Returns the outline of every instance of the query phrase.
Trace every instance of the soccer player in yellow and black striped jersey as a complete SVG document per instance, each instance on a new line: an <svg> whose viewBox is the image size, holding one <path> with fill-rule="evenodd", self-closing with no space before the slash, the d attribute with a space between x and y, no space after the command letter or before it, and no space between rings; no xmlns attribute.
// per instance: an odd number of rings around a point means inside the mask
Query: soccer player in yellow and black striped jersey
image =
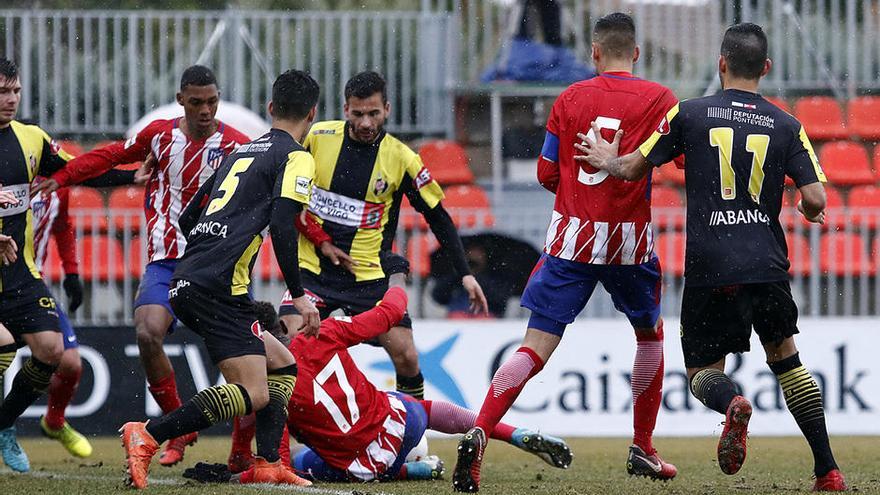
<svg viewBox="0 0 880 495"><path fill-rule="evenodd" d="M308 133L304 145L316 160L316 175L309 208L308 220L321 226L315 229L304 228L299 246L300 264L303 271L303 286L321 312L322 319L340 307L348 315L358 314L375 306L388 288L388 274L398 269L382 263L390 251L396 230L401 201L405 194L413 207L423 215L443 248L447 250L475 309L487 312L487 304L481 288L469 269L458 233L449 215L442 206L443 192L415 152L383 129L390 111L385 81L380 74L368 71L357 74L347 82L345 89L345 121L317 122ZM412 324L408 314L401 323L379 339L379 343L388 351L397 372L397 390L419 398L423 397L424 383L412 337ZM295 309L290 306L285 295L279 312L288 328L296 328L299 324Z"/></svg>
<svg viewBox="0 0 880 495"><path fill-rule="evenodd" d="M29 465L26 456L15 439L14 423L24 410L45 392L64 351L55 300L44 283L35 263L32 212L30 208L31 183L37 175L49 175L62 167L70 157L38 126L23 124L15 120L22 89L16 64L4 58L0 58L0 180L5 194L13 193L16 202L0 207L0 247L3 251L4 264L0 268L0 322L6 329L0 329L0 374L6 371L15 355L18 346L29 345L32 354L14 378L11 390L0 407L0 452L5 463L15 471L28 471ZM7 253L9 246L14 246L18 253Z"/></svg>
<svg viewBox="0 0 880 495"><path fill-rule="evenodd" d="M719 73L724 91L715 95L684 101L672 108L660 123L656 132L636 151L618 158L616 146L600 139L589 147L576 145L587 157L575 157L620 177L632 180L684 153L687 196L687 235L685 280L681 316L682 349L693 395L708 407L727 416L718 447L718 466L727 474L735 474L745 461L747 427L753 407L724 371L725 355L747 351L753 326L764 348L768 364L783 390L786 404L810 445L814 459L815 491L844 491L847 486L832 453L826 427L821 390L807 369L802 365L795 343L798 310L790 291L786 242L779 220L785 175L793 179L802 197L797 209L811 222L825 223L824 175L801 123L757 94L760 79L770 71L767 38L760 25L745 23L731 26L724 35L719 61Z"/></svg>

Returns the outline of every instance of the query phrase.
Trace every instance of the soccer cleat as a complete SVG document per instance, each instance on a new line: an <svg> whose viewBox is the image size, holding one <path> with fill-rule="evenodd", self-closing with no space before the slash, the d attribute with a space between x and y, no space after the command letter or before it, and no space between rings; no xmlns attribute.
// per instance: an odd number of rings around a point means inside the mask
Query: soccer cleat
<svg viewBox="0 0 880 495"><path fill-rule="evenodd" d="M718 444L717 454L719 466L724 474L733 475L740 470L746 457L748 424L752 411L752 407L748 400L742 396L736 396L731 402L727 410L725 425Z"/></svg>
<svg viewBox="0 0 880 495"><path fill-rule="evenodd" d="M458 446L458 458L453 473L453 489L457 492L468 492L473 493L479 491L480 474L481 464L486 444L486 437L484 431L478 427L474 427L465 433Z"/></svg>
<svg viewBox="0 0 880 495"><path fill-rule="evenodd" d="M60 429L56 430L50 428L46 422L45 417L41 417L40 424L42 434L48 438L56 440L62 444L71 455L82 458L89 457L92 453L93 449L89 441L66 421Z"/></svg>
<svg viewBox="0 0 880 495"><path fill-rule="evenodd" d="M270 463L261 457L257 456L253 467L252 477L241 476L240 483L264 483L286 485L292 485L304 487L311 486L312 482L302 478L295 474L293 470L283 464L281 460Z"/></svg>
<svg viewBox="0 0 880 495"><path fill-rule="evenodd" d="M165 447L162 451L158 462L163 466L168 467L175 465L183 460L186 447L195 444L198 438L198 434L194 432L169 440Z"/></svg>
<svg viewBox="0 0 880 495"><path fill-rule="evenodd" d="M523 428L520 428L514 431L511 440L514 445L523 450L537 456L552 466L559 468L566 469L570 466L573 457L570 449L564 440L553 436L545 435Z"/></svg>
<svg viewBox="0 0 880 495"><path fill-rule="evenodd" d="M833 469L821 477L817 477L812 490L815 491L836 492L847 491L848 487L842 474L838 469Z"/></svg>
<svg viewBox="0 0 880 495"><path fill-rule="evenodd" d="M255 461L255 457L253 453L249 451L236 451L234 450L230 452L227 463L228 468L231 473L235 474L243 472L247 470L253 466Z"/></svg>
<svg viewBox="0 0 880 495"><path fill-rule="evenodd" d="M431 455L420 458L418 461L410 461L405 463L406 469L406 475L405 479L410 480L433 480L442 479L445 473L445 466L443 461L438 456Z"/></svg>
<svg viewBox="0 0 880 495"><path fill-rule="evenodd" d="M662 460L655 449L651 455L647 455L639 446L631 445L627 461L627 473L634 476L642 476L657 480L667 481L674 478L677 473L677 468L673 465Z"/></svg>
<svg viewBox="0 0 880 495"><path fill-rule="evenodd" d="M126 484L139 489L146 488L149 469L152 458L159 449L159 445L146 429L146 423L134 422L128 422L120 430L123 447L126 453L127 475Z"/></svg>
<svg viewBox="0 0 880 495"><path fill-rule="evenodd" d="M13 426L0 431L0 453L5 464L14 471L22 473L28 472L30 468L29 460L26 453L23 450L17 440L15 427Z"/></svg>

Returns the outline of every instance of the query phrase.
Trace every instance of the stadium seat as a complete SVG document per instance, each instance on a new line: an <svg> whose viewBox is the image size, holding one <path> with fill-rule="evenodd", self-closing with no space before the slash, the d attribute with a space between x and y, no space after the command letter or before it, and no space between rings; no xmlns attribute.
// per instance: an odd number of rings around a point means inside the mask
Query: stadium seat
<svg viewBox="0 0 880 495"><path fill-rule="evenodd" d="M655 224L660 230L679 229L685 225L685 204L683 198L678 189L670 187L658 186L653 186L651 192L651 205L653 209L653 220Z"/></svg>
<svg viewBox="0 0 880 495"><path fill-rule="evenodd" d="M84 154L85 152L81 145L74 141L68 140L61 140L57 142L61 149L75 157Z"/></svg>
<svg viewBox="0 0 880 495"><path fill-rule="evenodd" d="M410 263L410 269L411 273L423 278L428 276L430 272L430 254L439 247L439 243L432 234L414 234L407 240L407 247L406 256Z"/></svg>
<svg viewBox="0 0 880 495"><path fill-rule="evenodd" d="M266 236L262 244L258 256L257 262L255 263L254 278L258 278L264 281L275 280L283 280L283 276L279 267L274 253L274 249L271 241L271 237Z"/></svg>
<svg viewBox="0 0 880 495"><path fill-rule="evenodd" d="M122 248L118 240L102 235L89 235L82 238L79 243L80 251L80 275L87 281L119 281L124 279L127 271L123 257Z"/></svg>
<svg viewBox="0 0 880 495"><path fill-rule="evenodd" d="M108 224L106 211L103 197L100 192L95 189L87 187L71 187L69 194L69 211L77 231L86 233L95 232L102 232L106 231Z"/></svg>
<svg viewBox="0 0 880 495"><path fill-rule="evenodd" d="M824 234L821 240L820 259L820 266L823 273L839 276L858 276L864 273L871 275L876 274L876 267L866 250L866 246L862 237L856 233L838 232Z"/></svg>
<svg viewBox="0 0 880 495"><path fill-rule="evenodd" d="M454 141L442 140L435 140L422 145L419 149L419 154L423 162L429 170L433 178L442 186L458 184L470 184L474 182L474 176L469 166L469 161L464 148Z"/></svg>
<svg viewBox="0 0 880 495"><path fill-rule="evenodd" d="M867 185L875 183L875 178L869 162L867 153L864 147L860 144L848 141L838 141L823 145L819 153L819 161L830 183L839 186Z"/></svg>
<svg viewBox="0 0 880 495"><path fill-rule="evenodd" d="M406 231L419 230L427 230L428 226L423 216L416 211L410 204L408 198L404 195L400 209L400 219L399 223Z"/></svg>
<svg viewBox="0 0 880 495"><path fill-rule="evenodd" d="M654 242L654 250L660 260L662 269L665 273L669 273L677 277L683 276L684 270L685 240L685 234L678 232L672 232L670 233L662 233L657 236Z"/></svg>
<svg viewBox="0 0 880 495"><path fill-rule="evenodd" d="M844 139L850 134L844 124L842 110L834 98L814 96L801 98L795 104L795 115L805 129L810 139L819 140Z"/></svg>
<svg viewBox="0 0 880 495"><path fill-rule="evenodd" d="M786 112L791 114L791 109L787 102L783 98L770 96L770 97L765 96L764 98L769 102Z"/></svg>
<svg viewBox="0 0 880 495"><path fill-rule="evenodd" d="M849 100L847 107L848 122L847 123L849 130L854 134L862 139L875 141L880 139L880 97L864 96L866 97L859 97Z"/></svg>
<svg viewBox="0 0 880 495"><path fill-rule="evenodd" d="M679 169L673 162L669 162L661 166L653 169L652 174L652 183L680 187L685 185L684 169Z"/></svg>
<svg viewBox="0 0 880 495"><path fill-rule="evenodd" d="M445 197L443 204L458 227L472 229L488 228L494 226L495 221L487 195L481 187L474 185L458 185L447 187L444 191Z"/></svg>
<svg viewBox="0 0 880 495"><path fill-rule="evenodd" d="M880 187L871 185L856 187L850 190L848 204L850 209L853 227L858 230L864 225L868 228L873 229L877 227L880 219Z"/></svg>
<svg viewBox="0 0 880 495"><path fill-rule="evenodd" d="M134 236L128 243L127 249L124 253L124 259L127 265L127 269L132 278L139 279L147 262L147 247L145 243L140 237Z"/></svg>
<svg viewBox="0 0 880 495"><path fill-rule="evenodd" d="M876 182L880 184L880 144L874 147L873 153L873 157L872 162L875 175Z"/></svg>
<svg viewBox="0 0 880 495"><path fill-rule="evenodd" d="M114 189L110 195L108 203L110 214L113 219L114 226L117 231L122 231L126 229L126 221L129 230L136 231L140 231L143 219L144 195L144 188L139 186L129 186Z"/></svg>
<svg viewBox="0 0 880 495"><path fill-rule="evenodd" d="M786 241L788 249L788 257L791 263L789 271L795 275L808 275L811 270L811 255L809 242L804 236L789 232L786 235Z"/></svg>
<svg viewBox="0 0 880 495"><path fill-rule="evenodd" d="M46 257L41 268L41 273L43 277L53 282L58 282L62 280L64 275L60 255L56 244L54 240L50 240L48 244Z"/></svg>

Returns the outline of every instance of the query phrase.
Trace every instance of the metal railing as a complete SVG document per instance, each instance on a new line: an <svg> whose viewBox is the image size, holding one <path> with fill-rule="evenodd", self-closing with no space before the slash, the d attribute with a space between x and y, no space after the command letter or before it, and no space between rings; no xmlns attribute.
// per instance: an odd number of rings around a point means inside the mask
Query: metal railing
<svg viewBox="0 0 880 495"><path fill-rule="evenodd" d="M359 70L374 69L386 75L392 111L388 124L391 131L410 134L451 134L452 104L447 88L454 77L452 16L443 13L386 11L382 12L191 11L88 11L0 10L0 53L19 62L23 87L20 117L36 120L53 134L121 134L150 109L173 101L183 69L198 62L214 68L223 97L263 115L275 76L289 68L307 69L322 85L320 115L334 119L341 115L344 83Z"/></svg>
<svg viewBox="0 0 880 495"><path fill-rule="evenodd" d="M792 270L792 289L802 314L814 316L880 316L880 291L877 286L880 267L880 209L830 209L826 226L805 224L792 207L783 210L782 221L786 227ZM145 228L141 209L114 210L109 217L105 209L72 211L77 232L80 275L86 286L85 304L72 318L76 325L129 325L133 323L133 302L139 279L146 261ZM668 316L678 316L680 309L684 248L684 210L675 208L654 208L655 249L660 256L664 275L663 313ZM489 231L504 234L528 242L539 250L543 244L549 213L541 209L524 207L508 208L487 214L485 210L452 209L451 214L468 225L459 230L464 235ZM398 251L406 255L413 265L411 283L411 311L418 317L445 315L445 309L431 301L429 295L432 281L417 274L428 272L427 259L437 245L431 234L416 222L410 222L417 227L411 230L400 228L397 238ZM253 293L256 298L278 303L285 286L268 248L263 248L256 262L253 277ZM607 295L598 290L581 317L610 317L618 315ZM60 297L62 275L56 254L51 253L43 274L54 293ZM508 306L508 316L523 316L514 299ZM409 242L416 236L428 238L428 242Z"/></svg>

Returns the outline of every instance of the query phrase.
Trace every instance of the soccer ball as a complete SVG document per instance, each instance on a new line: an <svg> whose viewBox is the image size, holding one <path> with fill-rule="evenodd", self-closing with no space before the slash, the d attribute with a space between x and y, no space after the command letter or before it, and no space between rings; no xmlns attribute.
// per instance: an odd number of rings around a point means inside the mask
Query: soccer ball
<svg viewBox="0 0 880 495"><path fill-rule="evenodd" d="M406 458L406 462L418 461L424 459L428 454L428 443L426 438L427 437L423 435L419 442L408 454Z"/></svg>

